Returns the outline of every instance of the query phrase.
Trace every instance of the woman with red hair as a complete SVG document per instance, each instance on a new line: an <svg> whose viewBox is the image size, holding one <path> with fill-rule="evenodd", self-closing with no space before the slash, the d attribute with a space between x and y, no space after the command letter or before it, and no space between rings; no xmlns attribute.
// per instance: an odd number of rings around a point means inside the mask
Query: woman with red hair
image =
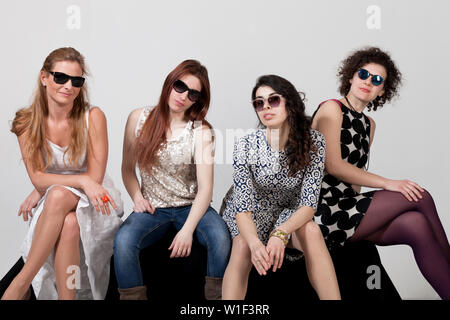
<svg viewBox="0 0 450 320"><path fill-rule="evenodd" d="M169 248L171 258L189 256L194 235L207 250L207 273L205 285L205 299L220 299L223 275L227 264L230 247L230 239L225 223L210 205L213 187L213 156L214 148L212 127L205 119L210 104L210 88L207 69L195 60L185 60L166 77L159 102L154 108L142 108L132 111L126 123L123 151L122 175L125 186L134 203L133 211L116 234L114 245L114 265L119 288L120 300L147 299L147 289L143 282L139 261L139 252L162 238L172 224L178 231ZM136 164L139 168L141 180L140 186L136 174Z"/></svg>

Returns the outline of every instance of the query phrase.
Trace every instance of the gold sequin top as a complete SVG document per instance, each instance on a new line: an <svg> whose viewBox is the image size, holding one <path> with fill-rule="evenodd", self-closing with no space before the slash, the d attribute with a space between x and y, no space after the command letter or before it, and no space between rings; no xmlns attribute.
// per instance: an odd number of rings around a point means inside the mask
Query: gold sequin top
<svg viewBox="0 0 450 320"><path fill-rule="evenodd" d="M157 154L158 160L151 173L148 173L144 170L140 170L141 182L141 190L143 197L152 203L155 208L179 207L192 204L196 195L197 191L196 166L194 162L194 137L196 130L193 125L193 121L189 121L182 133L168 140L159 150ZM143 125L151 110L151 107L144 107L142 111L136 126L135 134L138 136Z"/></svg>

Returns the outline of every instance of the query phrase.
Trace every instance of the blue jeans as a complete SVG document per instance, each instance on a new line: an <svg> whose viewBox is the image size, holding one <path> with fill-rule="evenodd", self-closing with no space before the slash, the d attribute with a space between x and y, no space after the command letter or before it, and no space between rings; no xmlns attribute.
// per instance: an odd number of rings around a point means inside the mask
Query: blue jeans
<svg viewBox="0 0 450 320"><path fill-rule="evenodd" d="M142 275L139 260L139 254L141 250L153 244L162 238L169 229L170 225L174 225L177 231L182 228L187 218L192 205L187 206L167 208L157 208L153 214L138 212L133 212L124 222L116 234L114 241L114 263L116 276L119 288L124 289L143 285ZM209 207L199 222L195 230L194 235L198 240L207 250L207 276L223 278L228 261L231 244L230 236L227 227L223 220L213 208Z"/></svg>

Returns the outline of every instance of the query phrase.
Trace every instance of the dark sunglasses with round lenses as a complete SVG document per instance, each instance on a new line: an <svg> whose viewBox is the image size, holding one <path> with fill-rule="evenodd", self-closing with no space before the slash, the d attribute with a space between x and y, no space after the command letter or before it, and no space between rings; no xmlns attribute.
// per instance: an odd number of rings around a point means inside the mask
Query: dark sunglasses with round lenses
<svg viewBox="0 0 450 320"><path fill-rule="evenodd" d="M55 83L60 84L64 84L69 80L73 81L72 82L72 86L78 88L83 86L85 80L86 79L80 76L71 76L61 72L56 72L50 71L49 73L53 75L53 79Z"/></svg>
<svg viewBox="0 0 450 320"><path fill-rule="evenodd" d="M188 91L188 97L192 102L196 102L200 99L201 95L201 92L197 91L198 90L190 89L183 81L179 80L176 80L173 85L173 88L176 92L181 93Z"/></svg>
<svg viewBox="0 0 450 320"><path fill-rule="evenodd" d="M360 68L358 71L358 76L361 80L365 80L370 77L371 77L371 81L374 86L378 86L382 84L384 80L382 76L376 75L371 74L368 70Z"/></svg>
<svg viewBox="0 0 450 320"><path fill-rule="evenodd" d="M267 99L268 104L271 108L275 108L279 106L281 101L281 97L283 97L279 94L273 94L266 98L259 97L252 100L252 104L255 110L258 112L262 111L264 108L265 102Z"/></svg>

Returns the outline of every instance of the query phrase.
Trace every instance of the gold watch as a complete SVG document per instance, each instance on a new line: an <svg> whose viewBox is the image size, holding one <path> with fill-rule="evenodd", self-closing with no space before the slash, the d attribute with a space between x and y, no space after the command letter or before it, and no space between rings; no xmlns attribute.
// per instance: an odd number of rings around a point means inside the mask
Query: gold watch
<svg viewBox="0 0 450 320"><path fill-rule="evenodd" d="M288 246L287 245L289 241L289 235L285 232L280 229L275 229L270 233L270 237L274 236L282 240L284 244L284 246Z"/></svg>

